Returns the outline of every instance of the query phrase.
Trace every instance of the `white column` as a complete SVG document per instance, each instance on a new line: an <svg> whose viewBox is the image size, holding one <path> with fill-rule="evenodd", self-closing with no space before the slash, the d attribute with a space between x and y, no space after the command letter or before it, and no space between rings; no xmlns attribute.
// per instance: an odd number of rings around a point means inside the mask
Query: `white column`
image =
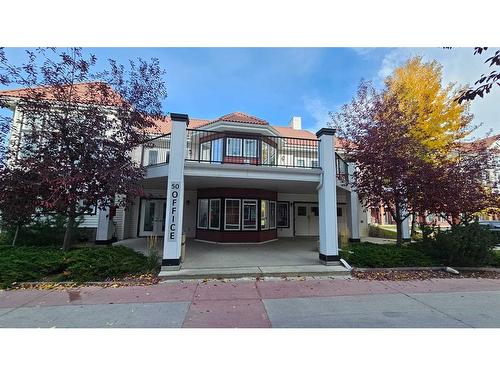
<svg viewBox="0 0 500 375"><path fill-rule="evenodd" d="M348 175L350 187L351 187L349 204L350 214L350 219L349 223L350 229L350 235L349 242L360 242L359 215L359 200L357 192L353 190L352 185L354 180L355 164L354 162L348 162Z"/></svg>
<svg viewBox="0 0 500 375"><path fill-rule="evenodd" d="M178 269L180 265L182 234L183 213L184 203L184 168L186 148L187 126L189 123L188 115L171 113L172 126L171 137L171 146L168 170L166 205L166 220L162 266L165 269Z"/></svg>
<svg viewBox="0 0 500 375"><path fill-rule="evenodd" d="M402 223L402 236L403 242L409 242L411 241L410 228L410 216L408 216ZM402 215L406 215L408 214L406 210L405 212L403 209Z"/></svg>
<svg viewBox="0 0 500 375"><path fill-rule="evenodd" d="M319 164L322 170L322 180L320 185L318 194L319 206L319 232L320 236L319 257L324 264L328 264L332 262L336 262L340 260L338 243L337 216L336 172L335 155L335 129L329 128L322 128L316 134L319 139Z"/></svg>
<svg viewBox="0 0 500 375"><path fill-rule="evenodd" d="M104 210L98 209L98 224L96 233L96 237L95 244L110 244L113 240L114 225L110 216L110 207L106 207Z"/></svg>

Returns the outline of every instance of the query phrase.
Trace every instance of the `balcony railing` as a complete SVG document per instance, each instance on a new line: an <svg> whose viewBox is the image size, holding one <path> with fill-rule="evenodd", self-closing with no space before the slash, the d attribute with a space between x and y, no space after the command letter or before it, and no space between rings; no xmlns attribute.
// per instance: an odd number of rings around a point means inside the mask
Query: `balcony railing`
<svg viewBox="0 0 500 375"><path fill-rule="evenodd" d="M171 135L167 134L153 138L143 145L142 149L141 160L141 166L148 166L160 164L167 163L169 162L170 150L170 145Z"/></svg>
<svg viewBox="0 0 500 375"><path fill-rule="evenodd" d="M186 144L186 161L213 164L240 164L294 168L304 168L315 169L319 168L319 140L299 138L290 138L255 134L233 133L188 129ZM142 166L149 166L169 163L171 140L171 134L151 138L142 148L141 160ZM337 177L342 181L347 182L348 176L347 164L336 152L336 169Z"/></svg>
<svg viewBox="0 0 500 375"><path fill-rule="evenodd" d="M187 133L187 149L186 160L203 163L220 164L241 164L297 168L319 168L318 156L319 146L319 140L299 138L292 138L254 134L220 132L212 131L189 129Z"/></svg>
<svg viewBox="0 0 500 375"><path fill-rule="evenodd" d="M346 161L345 161L337 152L335 156L336 164L336 170L337 178L343 182L346 183L348 182L348 166Z"/></svg>

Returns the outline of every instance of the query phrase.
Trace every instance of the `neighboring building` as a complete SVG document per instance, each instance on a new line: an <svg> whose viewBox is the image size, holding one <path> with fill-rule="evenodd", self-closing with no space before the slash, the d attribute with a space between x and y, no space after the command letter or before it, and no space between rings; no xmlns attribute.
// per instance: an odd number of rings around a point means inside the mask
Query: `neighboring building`
<svg viewBox="0 0 500 375"><path fill-rule="evenodd" d="M500 134L491 136L466 144L466 147L473 150L478 145L484 146L488 149L493 153L493 163L492 168L485 170L484 181L487 186L491 187L492 191L497 194L500 194ZM484 214L480 215L480 220L500 220L500 213L496 213Z"/></svg>
<svg viewBox="0 0 500 375"><path fill-rule="evenodd" d="M463 149L467 151L472 151L479 146L486 146L493 154L493 164L491 169L485 170L484 177L484 184L491 187L494 193L500 194L500 134L498 134L471 142L463 143ZM382 206L370 209L370 224L389 225L395 225L395 222L389 212ZM425 223L431 223L442 228L447 228L451 226L445 218L433 214L425 216ZM490 214L488 215L480 215L479 219L484 220L500 220L500 214ZM423 222L424 217L420 216L417 219L418 223Z"/></svg>
<svg viewBox="0 0 500 375"><path fill-rule="evenodd" d="M234 112L215 119L194 119L184 115L171 114L171 118L157 122L157 129L151 132L151 141L131 152L135 161L147 167L147 173L142 183L146 196L137 198L133 205L122 209L101 211L85 217L83 226L96 228L98 242L108 242L115 236L118 240L140 237L167 235L163 265L178 265L181 232L189 238L220 243L259 243L275 240L281 237L308 236L320 238L320 259L327 262L338 259L338 239L359 241L360 236L368 236L368 214L360 204L356 193L349 188L345 181L352 175L354 165L346 163L342 158L342 150L333 129L325 128L314 134L301 128L301 117L293 117L287 126L275 126L262 119L240 112ZM13 117L13 132L24 132L22 124L23 114L15 108L20 96L18 89L0 92L2 96L11 98ZM182 222L182 227L177 226L177 221Z"/></svg>

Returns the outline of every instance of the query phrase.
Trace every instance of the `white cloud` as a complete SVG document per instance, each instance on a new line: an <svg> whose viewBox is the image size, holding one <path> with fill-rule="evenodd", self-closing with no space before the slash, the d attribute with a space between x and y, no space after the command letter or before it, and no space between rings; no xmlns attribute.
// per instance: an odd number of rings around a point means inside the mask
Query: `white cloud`
<svg viewBox="0 0 500 375"><path fill-rule="evenodd" d="M303 99L305 109L308 111L315 121L313 128L308 130L314 131L318 130L323 127L327 126L327 124L330 120L329 113L333 108L326 103L322 99L318 97L314 97L304 96Z"/></svg>
<svg viewBox="0 0 500 375"><path fill-rule="evenodd" d="M459 85L473 85L476 80L484 73L488 73L493 69L484 64L485 59L496 49L492 48L484 55L474 55L473 48L454 48L450 49L436 48L398 48L390 51L383 58L376 79L380 83L398 66L405 62L409 58L416 55L422 55L425 61L436 60L443 66L443 84L447 84L451 82L455 82ZM478 137L484 136L491 128L495 134L500 133L500 87L495 87L492 91L483 98L478 97L471 103L471 111L475 116L473 122L478 125L483 122L483 126L474 135Z"/></svg>

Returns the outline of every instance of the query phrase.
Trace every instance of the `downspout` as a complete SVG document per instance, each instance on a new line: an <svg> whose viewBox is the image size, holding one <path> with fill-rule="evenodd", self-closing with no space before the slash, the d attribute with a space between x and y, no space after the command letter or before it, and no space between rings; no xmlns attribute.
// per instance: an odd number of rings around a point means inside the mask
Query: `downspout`
<svg viewBox="0 0 500 375"><path fill-rule="evenodd" d="M320 181L317 186L316 189L317 192L322 186L323 184L323 170L322 173L320 175Z"/></svg>

